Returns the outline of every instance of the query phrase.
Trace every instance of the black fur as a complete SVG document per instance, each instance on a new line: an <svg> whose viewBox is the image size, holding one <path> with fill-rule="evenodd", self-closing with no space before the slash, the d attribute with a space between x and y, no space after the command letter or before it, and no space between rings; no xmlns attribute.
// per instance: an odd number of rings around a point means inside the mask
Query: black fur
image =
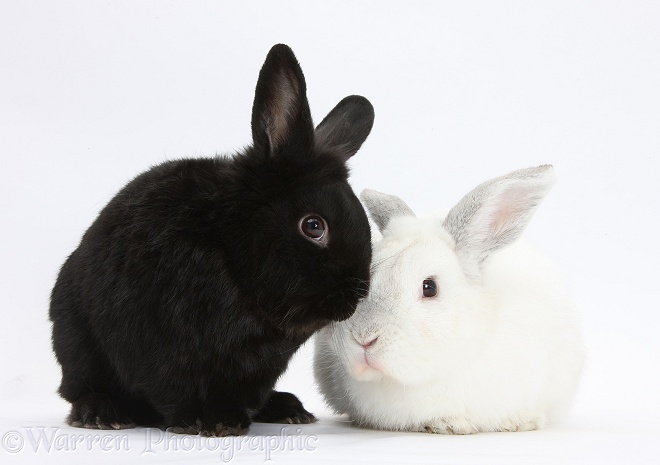
<svg viewBox="0 0 660 465"><path fill-rule="evenodd" d="M234 158L186 159L163 163L134 178L104 208L62 267L51 297L50 317L53 323L53 347L63 372L59 393L72 404L68 424L90 428L125 428L136 424L172 427L174 431L218 436L245 433L252 421L311 422L314 418L293 395L272 390L294 352L314 332L329 322L348 318L367 291L371 256L369 224L363 209L348 184L345 161L357 151L371 130L374 110L366 99L357 96L347 97L314 129L309 111L303 74L290 48L276 44L267 56L258 81L252 115L253 145ZM309 212L324 216L328 226L326 247L314 243L299 232L299 221Z"/></svg>

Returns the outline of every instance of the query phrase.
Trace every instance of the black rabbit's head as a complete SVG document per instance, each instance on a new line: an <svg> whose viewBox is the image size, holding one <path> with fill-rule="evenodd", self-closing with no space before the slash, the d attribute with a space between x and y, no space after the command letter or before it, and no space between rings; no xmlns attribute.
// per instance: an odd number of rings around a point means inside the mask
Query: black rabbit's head
<svg viewBox="0 0 660 465"><path fill-rule="evenodd" d="M232 224L236 225L233 234L237 241L231 262L240 265L234 269L245 291L253 294L261 308L274 323L286 329L291 328L313 330L332 320L343 320L352 314L359 299L367 294L371 253L370 227L364 210L348 183L347 160L356 153L370 132L374 118L373 107L364 97L350 96L341 101L315 129L312 124L303 74L291 50L284 45L276 45L270 52L262 69L257 86L252 118L253 147L235 160L243 182L233 213Z"/></svg>

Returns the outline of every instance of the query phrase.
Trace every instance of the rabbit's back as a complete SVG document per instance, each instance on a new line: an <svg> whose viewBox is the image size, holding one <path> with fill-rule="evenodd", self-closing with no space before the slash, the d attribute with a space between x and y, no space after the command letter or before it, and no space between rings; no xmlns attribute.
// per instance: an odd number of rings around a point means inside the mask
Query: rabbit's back
<svg viewBox="0 0 660 465"><path fill-rule="evenodd" d="M574 394L584 362L584 347L582 342L579 317L563 275L555 263L525 240L521 240L493 255L484 270L482 282L485 292L492 298L493 326L488 345L484 350L483 371L490 367L492 386L502 386L501 396L506 396L506 390L519 399L527 397L527 404L537 404L548 418L554 418ZM505 389L504 383L510 384Z"/></svg>

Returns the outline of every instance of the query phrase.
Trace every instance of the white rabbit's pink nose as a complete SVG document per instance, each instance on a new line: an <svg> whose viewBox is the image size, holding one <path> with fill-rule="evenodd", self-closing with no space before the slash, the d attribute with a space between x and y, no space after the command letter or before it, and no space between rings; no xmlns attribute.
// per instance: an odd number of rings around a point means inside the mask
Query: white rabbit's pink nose
<svg viewBox="0 0 660 465"><path fill-rule="evenodd" d="M371 347L377 342L378 338L377 336L365 343L360 342L360 344L365 350Z"/></svg>

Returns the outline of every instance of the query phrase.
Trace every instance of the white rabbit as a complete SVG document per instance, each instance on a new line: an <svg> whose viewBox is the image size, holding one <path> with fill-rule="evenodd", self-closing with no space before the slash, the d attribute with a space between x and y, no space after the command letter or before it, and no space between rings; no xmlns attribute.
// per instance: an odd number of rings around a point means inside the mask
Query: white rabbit
<svg viewBox="0 0 660 465"><path fill-rule="evenodd" d="M538 429L567 409L575 393L585 359L578 314L573 308L562 276L548 259L518 239L536 209L555 181L553 167L548 165L516 171L482 184L468 194L444 217L417 218L400 198L365 189L360 197L384 237L374 244L371 291L351 318L325 327L316 336L314 369L317 383L328 404L339 414L347 413L356 424L381 429L467 435L481 431L522 431Z"/></svg>

